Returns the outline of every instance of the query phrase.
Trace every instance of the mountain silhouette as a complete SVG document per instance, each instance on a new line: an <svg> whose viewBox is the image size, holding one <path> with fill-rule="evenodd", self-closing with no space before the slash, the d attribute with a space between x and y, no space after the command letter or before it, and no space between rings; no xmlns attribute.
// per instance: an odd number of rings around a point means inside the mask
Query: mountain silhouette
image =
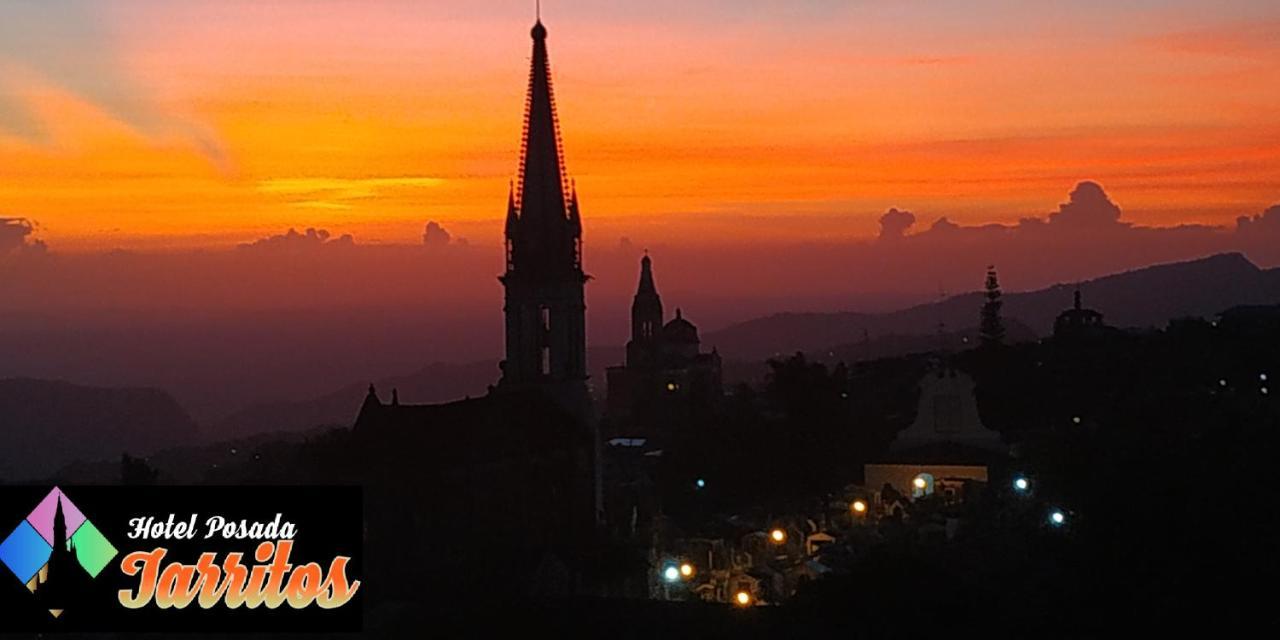
<svg viewBox="0 0 1280 640"><path fill-rule="evenodd" d="M125 451L144 453L163 447L191 441L197 433L196 424L169 394L158 389L86 387L60 381L15 378L0 380L0 479L8 481L46 476L72 459L114 457Z"/></svg>
<svg viewBox="0 0 1280 640"><path fill-rule="evenodd" d="M468 363L434 363L410 374L383 378L373 381L355 381L339 389L310 399L293 402L260 403L240 410L213 425L209 432L210 437L220 439L261 432L305 430L321 425L350 426L360 402L365 396L370 382L389 393L391 389L397 389L401 397L414 402L440 402L485 394L488 385L496 380L498 369L496 361L479 361Z"/></svg>
<svg viewBox="0 0 1280 640"><path fill-rule="evenodd" d="M252 405L197 432L190 418L167 393L151 390L94 389L61 383L26 380L0 380L0 441L7 449L33 452L17 461L0 456L0 476L9 478L49 473L71 460L114 460L121 450L141 454L167 447L193 444L198 434L207 442L224 441L254 434L304 431L327 425L349 426L371 381L354 379L339 389L305 400ZM945 348L962 349L974 343L982 293L972 292L892 312L781 313L746 321L704 334L703 343L715 346L724 357L725 380L730 383L761 378L765 359L804 350L816 359L839 360L879 358ZM1180 316L1211 316L1236 305L1272 304L1280 300L1280 269L1262 270L1239 253L1226 253L1190 261L1158 265L1111 275L1079 283L1086 305L1104 312L1108 324L1119 327L1160 326ZM375 379L374 384L387 395L394 387L404 402L438 402L483 395L498 375L495 360L464 363L435 363L408 374ZM1004 311L1010 341L1016 342L1050 334L1057 314L1071 305L1075 282L1030 292L1006 293ZM623 358L621 346L591 346L587 358L598 401L603 399L603 369ZM36 446L45 439L50 446Z"/></svg>
<svg viewBox="0 0 1280 640"><path fill-rule="evenodd" d="M310 399L292 402L260 403L243 409L213 424L206 434L214 440L273 431L300 431L323 425L350 426L371 382L388 395L395 388L403 401L417 403L436 403L484 395L497 378L498 366L496 361L485 360L465 363L434 363L406 375L384 377L371 381L355 381L339 389ZM588 347L589 380L597 385L603 385L605 368L619 361L623 351L620 346ZM602 386L596 393L603 393Z"/></svg>
<svg viewBox="0 0 1280 640"><path fill-rule="evenodd" d="M1109 325L1123 328L1161 326L1174 318L1188 316L1211 316L1236 305L1273 304L1280 300L1280 269L1262 270L1239 253L1225 253L1190 261L1157 265L1081 282L1079 286L1087 305L1104 313ZM817 354L866 341L904 342L914 346L928 343L928 336L936 336L940 322L951 332L976 328L983 295L976 291L893 312L874 314L851 312L823 313L782 313L738 323L707 334L703 342L714 345L727 357L739 360L759 359L803 351ZM1057 314L1071 305L1076 283L1063 284L1031 292L1007 293L1004 297L1003 317L1025 325L1036 336L1050 335ZM892 350L876 349L878 356L895 355ZM904 340L904 336L918 336L918 340Z"/></svg>

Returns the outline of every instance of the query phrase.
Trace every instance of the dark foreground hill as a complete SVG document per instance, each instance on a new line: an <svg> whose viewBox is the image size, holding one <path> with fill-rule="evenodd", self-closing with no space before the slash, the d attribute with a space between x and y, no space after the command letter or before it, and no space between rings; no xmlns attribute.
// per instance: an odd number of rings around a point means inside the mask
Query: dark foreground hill
<svg viewBox="0 0 1280 640"><path fill-rule="evenodd" d="M65 382L17 378L0 380L0 480L9 481L46 476L71 459L119 457L122 452L141 454L193 440L197 434L196 424L170 395L158 389L85 387Z"/></svg>

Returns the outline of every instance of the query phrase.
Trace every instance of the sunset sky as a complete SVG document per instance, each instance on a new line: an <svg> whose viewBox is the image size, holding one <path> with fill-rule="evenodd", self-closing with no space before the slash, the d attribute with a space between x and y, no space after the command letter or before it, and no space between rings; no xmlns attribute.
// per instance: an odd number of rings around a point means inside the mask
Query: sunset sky
<svg viewBox="0 0 1280 640"><path fill-rule="evenodd" d="M1280 202L1280 4L1273 0L1050 2L974 0L651 0L639 3L545 0L543 8L569 171L578 180L589 242L631 237L678 243L840 239L875 235L878 217L891 206L967 224L1008 222L1053 211L1078 180L1098 180L1133 222L1152 226L1194 222L1226 225ZM298 226L353 234L359 243L417 244L429 219L479 244L498 243L508 181L516 169L533 15L533 1L378 2L148 1L8 1L0 5L0 217L27 218L53 252L232 246Z"/></svg>

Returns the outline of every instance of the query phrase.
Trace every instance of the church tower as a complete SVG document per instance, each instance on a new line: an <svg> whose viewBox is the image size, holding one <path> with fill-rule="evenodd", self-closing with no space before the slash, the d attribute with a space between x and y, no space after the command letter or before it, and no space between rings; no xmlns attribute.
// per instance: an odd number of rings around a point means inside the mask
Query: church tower
<svg viewBox="0 0 1280 640"><path fill-rule="evenodd" d="M582 270L582 228L575 186L567 179L552 86L546 41L547 31L539 19L531 31L533 46L518 174L508 198L505 230L506 270L500 279L505 289L505 331L506 351L499 388L539 388L548 391L579 417L588 416L584 286L588 277Z"/></svg>
<svg viewBox="0 0 1280 640"><path fill-rule="evenodd" d="M631 315L632 333L626 349L626 366L631 367L646 367L655 365L660 347L663 324L663 306L654 281L651 258L647 254L642 258L639 283L633 301Z"/></svg>

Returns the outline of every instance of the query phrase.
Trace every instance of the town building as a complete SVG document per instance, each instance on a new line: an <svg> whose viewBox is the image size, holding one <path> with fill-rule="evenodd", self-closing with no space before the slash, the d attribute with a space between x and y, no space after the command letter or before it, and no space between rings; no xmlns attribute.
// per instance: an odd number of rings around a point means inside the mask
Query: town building
<svg viewBox="0 0 1280 640"><path fill-rule="evenodd" d="M722 367L720 354L714 349L703 353L697 327L677 308L674 318L664 323L663 303L655 282L652 259L647 253L640 261L639 281L631 311L631 337L626 346L625 364L607 368L607 400L608 436L644 436L663 440L671 435L670 430L712 410L722 394Z"/></svg>
<svg viewBox="0 0 1280 640"><path fill-rule="evenodd" d="M1066 339L1096 336L1112 330L1104 324L1103 314L1093 309L1083 308L1080 288L1075 288L1072 308L1065 310L1058 315L1054 324L1054 338L1068 338Z"/></svg>
<svg viewBox="0 0 1280 640"><path fill-rule="evenodd" d="M874 491L918 498L936 493L952 499L962 499L965 483L988 482L989 466L1007 457L1008 450L999 433L986 427L981 421L974 392L975 383L971 377L940 360L922 377L916 416L912 424L898 433L887 454L876 462L864 465L864 486Z"/></svg>

